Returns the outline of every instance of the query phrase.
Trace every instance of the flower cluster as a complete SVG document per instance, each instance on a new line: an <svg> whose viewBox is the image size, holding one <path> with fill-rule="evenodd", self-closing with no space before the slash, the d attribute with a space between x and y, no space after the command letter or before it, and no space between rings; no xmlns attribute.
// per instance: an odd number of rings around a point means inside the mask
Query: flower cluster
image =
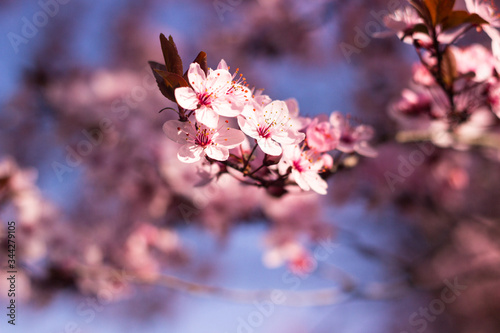
<svg viewBox="0 0 500 333"><path fill-rule="evenodd" d="M390 114L403 128L404 134L399 137L403 140L430 140L438 146L465 149L473 145L482 145L485 140L491 142L489 135L495 131L495 124L500 116L500 81L499 77L500 35L496 27L500 26L498 16L490 3L476 0L466 0L467 11L454 10L454 1L445 0L436 2L412 1L411 6L400 10L386 18L386 24L404 41L413 44L421 61L414 66L412 87L403 91L401 97L390 107ZM454 45L464 34L474 28L485 31L492 41L492 51L478 44L461 47Z"/></svg>
<svg viewBox="0 0 500 333"><path fill-rule="evenodd" d="M220 166L214 176L219 177L221 173L229 173L246 183L266 188L278 197L288 191L285 187L297 185L304 191L312 190L320 194L327 194L326 178L340 167L347 156L356 154L373 157L377 154L367 143L375 134L371 127L363 125L354 125L352 119L334 111L328 119L324 117L308 118L299 116L298 102L292 98L286 101L273 100L259 90L249 89L245 79L238 69L232 75L228 65L222 59L214 71L206 66L206 55L203 51L189 67L186 73L182 74L182 65L172 38L168 39L160 35L166 65L150 62L161 91L168 98L177 104L179 119L166 121L163 128L169 139L181 144L177 156L180 161L186 163L202 163L207 161ZM337 151L335 158L329 153Z"/></svg>

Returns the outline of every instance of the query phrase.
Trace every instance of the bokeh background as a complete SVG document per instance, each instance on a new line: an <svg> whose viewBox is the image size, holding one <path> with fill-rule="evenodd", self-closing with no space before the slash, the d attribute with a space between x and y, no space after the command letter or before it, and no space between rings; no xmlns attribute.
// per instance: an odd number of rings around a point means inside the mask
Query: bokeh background
<svg viewBox="0 0 500 333"><path fill-rule="evenodd" d="M288 332L397 332L500 332L499 308L500 232L498 151L473 150L459 151L434 147L422 164L392 188L384 175L389 171L397 174L401 161L422 148L415 144L398 144L394 139L397 127L386 111L412 76L413 49L393 38L376 39L369 36L367 23L382 30L378 13L387 12L389 2L384 0L290 0L82 1L78 0L26 1L3 0L0 4L0 199L2 268L7 262L6 241L7 220L17 221L17 326L8 325L5 314L7 282L3 277L0 286L2 332ZM380 155L375 159L360 159L357 166L332 177L328 197L306 194L274 199L258 189L241 186L230 177L215 185L199 186L196 170L175 160L176 146L162 133L162 124L176 115L157 111L172 104L159 93L146 61L162 61L158 34L172 35L186 66L202 50L208 53L209 66L215 67L221 58L245 75L247 81L275 99L297 98L302 116L314 116L338 110L376 129L374 144ZM295 274L287 264L275 266L276 258L287 251L286 243L315 257L317 268L305 274ZM291 302L269 308L266 290L283 290ZM439 302L453 283L465 287L455 291L453 302ZM479 34L462 41L489 44ZM421 311L434 307L435 315L424 316Z"/></svg>

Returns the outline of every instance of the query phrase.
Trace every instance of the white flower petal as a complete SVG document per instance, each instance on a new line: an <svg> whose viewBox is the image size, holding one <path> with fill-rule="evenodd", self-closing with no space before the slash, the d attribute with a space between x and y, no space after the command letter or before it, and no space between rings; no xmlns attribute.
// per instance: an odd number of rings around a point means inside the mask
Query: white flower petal
<svg viewBox="0 0 500 333"><path fill-rule="evenodd" d="M220 69L229 70L229 68L225 60L223 59L221 59L218 65L217 69Z"/></svg>
<svg viewBox="0 0 500 333"><path fill-rule="evenodd" d="M212 128L216 128L219 120L219 117L217 113L212 109L208 107L204 106L203 106L196 110L195 114L196 120L200 123L205 125L208 127Z"/></svg>
<svg viewBox="0 0 500 333"><path fill-rule="evenodd" d="M218 69L212 72L211 72L207 79L205 86L208 92L213 94L215 98L225 97L228 90L231 86L232 80L232 75L226 70Z"/></svg>
<svg viewBox="0 0 500 333"><path fill-rule="evenodd" d="M211 158L216 160L223 161L227 160L229 156L229 152L227 148L226 147L218 146L210 145L212 146L207 146L205 149L206 154Z"/></svg>
<svg viewBox="0 0 500 333"><path fill-rule="evenodd" d="M273 132L272 138L276 141L282 144L291 145L298 144L304 140L305 138L305 134L290 128L290 129L285 130L281 131L281 130L274 133Z"/></svg>
<svg viewBox="0 0 500 333"><path fill-rule="evenodd" d="M280 100L276 100L265 106L263 111L265 112L267 111L269 115L278 114L280 115L280 118L288 118L289 114L288 108L286 103Z"/></svg>
<svg viewBox="0 0 500 333"><path fill-rule="evenodd" d="M177 155L179 160L184 163L192 163L196 162L200 160L203 153L203 149L199 146L191 144L186 144L182 146L181 146L179 150Z"/></svg>
<svg viewBox="0 0 500 333"><path fill-rule="evenodd" d="M211 105L214 111L218 114L222 116L229 117L235 117L241 114L243 110L243 106L239 104L233 99L228 96L229 97L222 98L222 97L215 100L211 103Z"/></svg>
<svg viewBox="0 0 500 333"><path fill-rule="evenodd" d="M318 194L325 195L327 194L327 190L328 186L326 181L319 176L319 174L312 172L305 172L302 174L304 179L313 191L317 192Z"/></svg>
<svg viewBox="0 0 500 333"><path fill-rule="evenodd" d="M204 93L206 84L205 83L207 79L205 74L198 63L191 63L188 71L188 75L189 83L193 88L195 92L200 93Z"/></svg>
<svg viewBox="0 0 500 333"><path fill-rule="evenodd" d="M238 120L238 124L240 128L244 133L253 138L259 138L259 135L256 126L254 126L250 120L246 119L240 116L236 119Z"/></svg>
<svg viewBox="0 0 500 333"><path fill-rule="evenodd" d="M293 178L297 184L301 189L305 191L309 191L311 189L309 185L305 179L304 180L303 174L294 169L292 169L292 173L291 174Z"/></svg>
<svg viewBox="0 0 500 333"><path fill-rule="evenodd" d="M166 122L165 122L163 126L163 130L167 137L173 141L178 143L185 144L187 140L186 138L190 139L195 137L195 130L189 122L181 122L177 120L171 120ZM188 133L191 137L187 136Z"/></svg>
<svg viewBox="0 0 500 333"><path fill-rule="evenodd" d="M174 94L177 102L182 108L190 110L193 110L197 108L199 102L197 96L195 92L192 88L188 87L180 87L176 89L175 88Z"/></svg>
<svg viewBox="0 0 500 333"><path fill-rule="evenodd" d="M330 122L334 127L339 128L340 128L344 127L345 121L343 116L340 112L336 111L330 115Z"/></svg>
<svg viewBox="0 0 500 333"><path fill-rule="evenodd" d="M239 130L232 128L226 127L228 128L221 128L218 133L220 134L214 139L216 143L227 148L233 148L241 144L245 141L245 136L243 132Z"/></svg>
<svg viewBox="0 0 500 333"><path fill-rule="evenodd" d="M376 150L369 146L367 142L363 141L355 145L354 150L361 155L368 157L376 157L378 154Z"/></svg>
<svg viewBox="0 0 500 333"><path fill-rule="evenodd" d="M269 138L260 138L256 140L259 146L263 152L269 155L275 156L279 156L282 152L282 148L281 147L278 143L273 140Z"/></svg>

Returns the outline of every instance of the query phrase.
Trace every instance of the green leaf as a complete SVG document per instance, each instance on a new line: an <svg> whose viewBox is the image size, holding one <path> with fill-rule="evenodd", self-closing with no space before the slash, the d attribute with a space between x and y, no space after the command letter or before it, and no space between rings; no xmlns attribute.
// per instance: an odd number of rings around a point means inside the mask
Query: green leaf
<svg viewBox="0 0 500 333"><path fill-rule="evenodd" d="M167 40L164 34L160 34L160 41L166 67L168 72L174 73L182 76L183 72L183 65L176 46L171 35Z"/></svg>
<svg viewBox="0 0 500 333"><path fill-rule="evenodd" d="M443 31L446 30L455 28L463 24L470 24L477 25L488 24L488 22L476 14L471 14L465 11L453 11L444 21L443 19L442 25Z"/></svg>

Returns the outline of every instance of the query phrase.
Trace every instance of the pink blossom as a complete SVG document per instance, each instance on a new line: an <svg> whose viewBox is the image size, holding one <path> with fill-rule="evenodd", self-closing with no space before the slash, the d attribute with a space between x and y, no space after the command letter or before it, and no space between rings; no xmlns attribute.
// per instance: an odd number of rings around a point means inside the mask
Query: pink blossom
<svg viewBox="0 0 500 333"><path fill-rule="evenodd" d="M395 12L385 17L384 18L384 22L387 28L391 29L392 31L396 33L398 37L404 41L405 43L412 44L414 39L422 39L420 38L428 39L429 37L421 33L410 34L411 30L418 24L423 23L422 19L414 8L409 6L405 6L407 7L397 9ZM388 35L383 33L377 35L383 36Z"/></svg>
<svg viewBox="0 0 500 333"><path fill-rule="evenodd" d="M169 138L175 142L183 144L178 152L178 156L179 160L185 163L193 163L200 160L204 154L213 159L221 161L227 160L229 156L229 149L237 146L245 140L245 136L241 131L228 127L224 122L217 128L210 128L204 125L200 124L195 125L190 122L182 122L175 120L170 120L164 124L163 129Z"/></svg>
<svg viewBox="0 0 500 333"><path fill-rule="evenodd" d="M418 84L425 86L430 86L435 85L436 82L434 78L427 68L421 63L417 63L413 65L413 80Z"/></svg>
<svg viewBox="0 0 500 333"><path fill-rule="evenodd" d="M367 157L375 157L377 154L375 150L369 146L368 141L374 136L374 131L372 127L364 125L359 125L355 127L351 126L348 118L346 118L339 112L333 112L330 117L330 122L335 129L340 133L339 143L336 149L346 153L356 152Z"/></svg>
<svg viewBox="0 0 500 333"><path fill-rule="evenodd" d="M264 89L258 89L253 91L253 95L252 95L254 103L258 104L256 105L262 107L269 104L273 101L272 100L269 95L263 94Z"/></svg>
<svg viewBox="0 0 500 333"><path fill-rule="evenodd" d="M328 170L333 168L334 162L332 156L326 153L324 154L322 154L321 157L322 160L324 165L324 168Z"/></svg>
<svg viewBox="0 0 500 333"><path fill-rule="evenodd" d="M435 106L433 96L428 89L414 90L404 89L401 94L401 98L391 105L389 109L389 115L397 121L400 125L406 129L414 129L423 130L427 129L433 119L444 118L446 110Z"/></svg>
<svg viewBox="0 0 500 333"><path fill-rule="evenodd" d="M195 115L198 122L212 128L216 127L219 119L219 115L229 117L234 117L240 114L242 109L237 103L233 103L231 96L227 94L230 89L234 89L232 83L232 76L227 70L219 69L210 72L207 77L198 63L192 63L188 71L188 77L191 87L180 87L175 90L175 95L177 103L186 110L196 110Z"/></svg>
<svg viewBox="0 0 500 333"><path fill-rule="evenodd" d="M490 1L480 0L465 0L465 2L467 9L470 13L475 13L488 22L490 26L496 27L500 27L500 17Z"/></svg>
<svg viewBox="0 0 500 333"><path fill-rule="evenodd" d="M235 72L232 76L232 82L229 88L226 93L230 98L231 103L237 103L232 106L235 107L241 106L253 103L252 96L252 92L246 85L246 80L241 73L238 77L239 68ZM230 67L227 64L223 58L218 65L217 70L225 70L229 72ZM211 73L211 70L208 71Z"/></svg>
<svg viewBox="0 0 500 333"><path fill-rule="evenodd" d="M282 147L279 145L293 145L304 141L305 135L297 131L290 122L291 118L287 106L285 102L277 100L272 102L263 108L258 107L246 106L243 112L243 116L238 117L238 123L243 132L256 140L262 151L269 155L277 156L282 153Z"/></svg>
<svg viewBox="0 0 500 333"><path fill-rule="evenodd" d="M473 45L463 48L452 46L450 47L456 60L457 70L460 74L474 73L474 81L481 82L488 80L493 76L495 68L495 60L490 51L480 44L473 44Z"/></svg>
<svg viewBox="0 0 500 333"><path fill-rule="evenodd" d="M334 128L330 122L326 120L322 122L318 116L312 120L311 124L307 127L306 136L307 144L309 147L317 152L326 152L335 149L339 141L340 132Z"/></svg>
<svg viewBox="0 0 500 333"><path fill-rule="evenodd" d="M488 24L484 24L481 26L485 33L491 38L492 42L492 46L491 46L493 55L497 61L495 65L497 72L500 72L500 66L499 62L500 58L500 32L496 28L500 28L500 17L491 3L483 0L465 0L466 5L467 9L470 13L475 13L488 22Z"/></svg>
<svg viewBox="0 0 500 333"><path fill-rule="evenodd" d="M292 118L290 122L296 130L300 130L299 131L303 129L309 125L311 121L311 119L307 117L300 117L299 114L299 107L298 102L297 100L293 98L288 98L290 99L285 100L285 102L288 108L290 117Z"/></svg>
<svg viewBox="0 0 500 333"><path fill-rule="evenodd" d="M307 191L312 190L320 194L324 195L328 194L326 190L328 186L325 180L320 177L319 173L324 167L324 163L321 155L317 154L310 150L305 151L297 145L283 147L283 158L278 166L281 173L286 173L291 167L291 176L292 178L302 190Z"/></svg>

